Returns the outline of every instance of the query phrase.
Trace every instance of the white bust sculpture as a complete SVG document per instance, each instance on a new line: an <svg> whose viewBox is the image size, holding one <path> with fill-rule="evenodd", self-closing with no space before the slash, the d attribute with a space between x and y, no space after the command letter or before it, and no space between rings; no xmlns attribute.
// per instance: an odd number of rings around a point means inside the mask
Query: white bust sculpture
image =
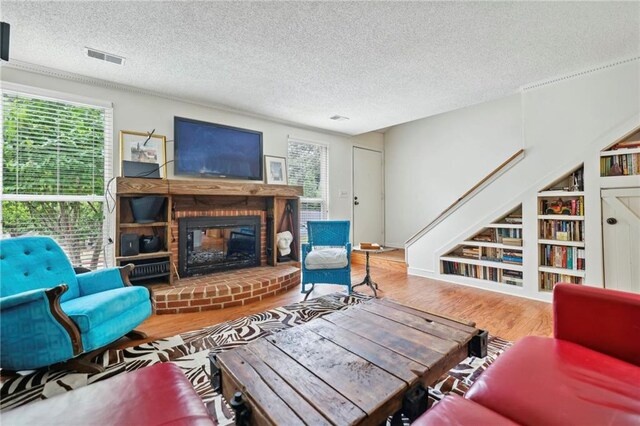
<svg viewBox="0 0 640 426"><path fill-rule="evenodd" d="M276 236L278 250L281 256L285 256L291 253L290 246L293 240L293 235L288 231L283 231L285 232L277 233Z"/></svg>

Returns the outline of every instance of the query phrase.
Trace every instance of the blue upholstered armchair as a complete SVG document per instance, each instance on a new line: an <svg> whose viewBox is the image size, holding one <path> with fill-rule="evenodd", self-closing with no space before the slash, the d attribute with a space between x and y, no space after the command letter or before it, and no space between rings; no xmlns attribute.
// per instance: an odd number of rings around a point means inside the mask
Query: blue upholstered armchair
<svg viewBox="0 0 640 426"><path fill-rule="evenodd" d="M308 229L308 243L302 245L302 271L301 290L305 295L305 301L316 284L336 284L345 285L349 294L351 293L351 256L350 221L308 221L307 225ZM312 284L311 290L306 290L307 284Z"/></svg>
<svg viewBox="0 0 640 426"><path fill-rule="evenodd" d="M132 330L152 314L148 290L144 287L131 286L128 277L134 265L117 268L111 268L77 275L64 252L54 240L48 237L19 237L0 240L0 367L9 370L35 369L67 361L68 368L88 372L98 372L103 370L100 366L90 363L78 356L98 349L126 335L130 337L145 337L143 333Z"/></svg>

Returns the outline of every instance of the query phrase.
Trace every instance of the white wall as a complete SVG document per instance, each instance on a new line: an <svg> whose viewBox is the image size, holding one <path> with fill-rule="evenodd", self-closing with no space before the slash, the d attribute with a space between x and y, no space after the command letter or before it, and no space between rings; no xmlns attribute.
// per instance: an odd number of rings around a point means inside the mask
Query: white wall
<svg viewBox="0 0 640 426"><path fill-rule="evenodd" d="M408 253L410 273L444 279L450 278L439 274L438 257L455 246L458 242L519 203L523 203L524 273L525 284L523 289L514 288L512 292L527 297L550 300L550 295L537 292L537 271L538 267L536 193L580 163L585 165L585 201L586 285L603 286L599 161L599 151L640 125L640 63L636 61L548 84L522 93L522 116L525 158L409 248ZM433 195L427 192L423 197L430 199ZM505 126L511 127L511 123L506 121ZM465 125L461 120L457 125Z"/></svg>
<svg viewBox="0 0 640 426"><path fill-rule="evenodd" d="M173 116L179 116L256 130L263 132L264 154L287 157L287 136L327 144L329 148L329 198L330 219L351 219L352 209L351 201L352 183L352 146L357 145L383 150L383 135L379 133L369 133L353 137L339 135L326 132L310 130L267 120L199 105L136 92L93 85L7 67L2 67L2 80L19 84L112 102L114 111L114 176L119 169L118 131L123 130L149 131L155 128L157 134L166 135L168 140L173 140ZM173 160L173 143L167 143L167 160ZM168 167L168 176L174 179L172 162ZM348 191L349 197L339 198L340 191Z"/></svg>
<svg viewBox="0 0 640 426"><path fill-rule="evenodd" d="M520 95L512 96L392 127L385 134L385 176L386 196L385 200L386 234L386 244L403 248L405 241L425 226L448 206L490 172L522 147L522 125Z"/></svg>

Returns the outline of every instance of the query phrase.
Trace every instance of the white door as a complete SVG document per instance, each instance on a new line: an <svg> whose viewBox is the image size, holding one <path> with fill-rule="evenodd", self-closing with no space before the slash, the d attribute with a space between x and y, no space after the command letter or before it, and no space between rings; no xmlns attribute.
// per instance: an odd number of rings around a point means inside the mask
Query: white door
<svg viewBox="0 0 640 426"><path fill-rule="evenodd" d="M366 242L384 243L384 207L383 174L382 152L363 148L353 147L353 226L354 244Z"/></svg>
<svg viewBox="0 0 640 426"><path fill-rule="evenodd" d="M605 279L605 287L629 292L640 293L640 188L630 188L628 189L614 189L602 191L603 232Z"/></svg>

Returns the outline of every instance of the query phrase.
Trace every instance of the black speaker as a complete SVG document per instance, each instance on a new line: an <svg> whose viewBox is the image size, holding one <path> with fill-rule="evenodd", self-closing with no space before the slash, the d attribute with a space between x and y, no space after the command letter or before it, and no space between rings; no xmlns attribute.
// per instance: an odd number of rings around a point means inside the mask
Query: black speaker
<svg viewBox="0 0 640 426"><path fill-rule="evenodd" d="M121 233L120 256L134 256L139 254L139 235L130 233Z"/></svg>
<svg viewBox="0 0 640 426"><path fill-rule="evenodd" d="M5 61L9 61L9 55L10 33L10 24L4 22L0 22L0 59Z"/></svg>

